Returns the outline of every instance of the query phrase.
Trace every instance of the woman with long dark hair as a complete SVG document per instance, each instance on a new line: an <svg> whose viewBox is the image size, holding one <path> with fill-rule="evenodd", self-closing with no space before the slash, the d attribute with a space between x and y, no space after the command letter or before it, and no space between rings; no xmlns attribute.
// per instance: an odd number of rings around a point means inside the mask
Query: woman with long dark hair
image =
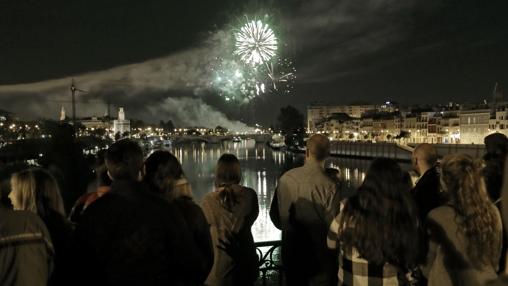
<svg viewBox="0 0 508 286"><path fill-rule="evenodd" d="M197 246L201 256L202 265L199 266L193 278L192 285L202 285L208 274L212 266L213 260L213 252L209 225L200 207L194 202L190 185L186 179L181 165L177 158L169 152L160 150L153 153L144 161L144 182L152 193L161 198L176 205L183 216L193 236L195 245Z"/></svg>
<svg viewBox="0 0 508 286"><path fill-rule="evenodd" d="M150 186L152 191L156 192L170 201L179 198L193 199L193 196L191 186L185 176L182 166L176 157L168 151L159 150L152 153L144 162L144 181Z"/></svg>
<svg viewBox="0 0 508 286"><path fill-rule="evenodd" d="M393 159L376 159L372 163L362 184L355 195L345 201L341 205L341 212L332 222L327 240L329 249L338 250L339 260L339 285L403 285L410 282L407 273L417 265L419 250L419 224L415 205L410 195L411 182L407 179L407 175Z"/></svg>
<svg viewBox="0 0 508 286"><path fill-rule="evenodd" d="M203 210L211 228L211 234L214 247L214 264L205 284L211 286L246 285L253 285L258 273L258 260L252 235L251 228L259 213L258 201L256 192L249 188L239 185L241 181L241 172L240 163L234 155L225 154L220 157L216 168L215 185L215 191L207 194L204 198L202 204Z"/></svg>
<svg viewBox="0 0 508 286"><path fill-rule="evenodd" d="M430 238L429 251L424 273L428 278L430 286L437 285L484 285L486 281L496 278L496 273L501 253L502 225L499 212L488 196L481 174L481 165L468 156L460 154L446 156L441 163L441 187L449 199L448 203L431 211L427 218L426 225Z"/></svg>

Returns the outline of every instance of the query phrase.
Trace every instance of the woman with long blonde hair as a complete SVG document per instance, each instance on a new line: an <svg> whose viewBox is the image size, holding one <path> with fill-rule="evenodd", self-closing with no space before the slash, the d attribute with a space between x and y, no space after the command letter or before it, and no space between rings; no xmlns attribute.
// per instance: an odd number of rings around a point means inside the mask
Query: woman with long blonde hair
<svg viewBox="0 0 508 286"><path fill-rule="evenodd" d="M67 279L64 276L66 272L65 268L69 253L72 227L66 218L63 201L58 185L54 177L48 172L42 169L29 169L13 174L11 178L11 192L9 196L13 205L14 209L31 211L39 216L46 225L49 231L55 250L55 268L49 282L49 285L64 285Z"/></svg>
<svg viewBox="0 0 508 286"><path fill-rule="evenodd" d="M13 174L11 178L11 187L12 191L10 195L11 200L15 209L19 209L28 210L38 214L44 220L52 211L65 216L63 200L57 183L53 176L48 172L42 169L29 169Z"/></svg>
<svg viewBox="0 0 508 286"><path fill-rule="evenodd" d="M429 251L427 259L427 264L423 269L429 281L429 285L483 285L487 281L496 278L496 273L501 252L502 224L499 212L488 196L484 182L481 176L481 165L473 160L470 156L455 153L444 158L441 164L441 188L448 197L448 203L431 211L428 215L426 225L430 238Z"/></svg>

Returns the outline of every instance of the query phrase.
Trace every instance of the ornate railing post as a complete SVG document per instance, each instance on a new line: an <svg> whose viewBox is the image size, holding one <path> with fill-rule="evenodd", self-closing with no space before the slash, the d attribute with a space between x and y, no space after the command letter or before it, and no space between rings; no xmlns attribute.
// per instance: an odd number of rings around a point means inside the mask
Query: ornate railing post
<svg viewBox="0 0 508 286"><path fill-rule="evenodd" d="M278 277L279 285L282 285L283 277L283 268L280 260L275 258L274 255L276 254L280 256L280 252L281 241L272 241L256 242L255 244L258 255L259 260L258 264L260 273L261 273L262 285L267 286L267 273L270 271L274 271L278 272ZM264 253L261 248L269 248Z"/></svg>

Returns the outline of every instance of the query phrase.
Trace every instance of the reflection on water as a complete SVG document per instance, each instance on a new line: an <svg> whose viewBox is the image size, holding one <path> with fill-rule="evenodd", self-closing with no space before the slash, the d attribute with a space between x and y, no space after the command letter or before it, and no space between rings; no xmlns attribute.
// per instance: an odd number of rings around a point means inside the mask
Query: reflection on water
<svg viewBox="0 0 508 286"><path fill-rule="evenodd" d="M277 180L285 171L303 164L304 155L272 150L264 144L257 144L252 140L245 140L239 143L227 142L220 144L212 144L198 143L173 146L171 151L182 163L184 171L192 186L196 199L199 203L206 193L213 191L214 169L217 161L222 154L227 153L235 154L241 162L243 179L241 184L254 189L258 195L260 210L259 216L253 227L253 233L255 241L280 240L280 231L273 226L269 217L269 208ZM339 169L343 180L343 190L345 195L350 195L365 177L365 173L370 163L369 160L348 159L340 158L332 158L327 161L327 166Z"/></svg>

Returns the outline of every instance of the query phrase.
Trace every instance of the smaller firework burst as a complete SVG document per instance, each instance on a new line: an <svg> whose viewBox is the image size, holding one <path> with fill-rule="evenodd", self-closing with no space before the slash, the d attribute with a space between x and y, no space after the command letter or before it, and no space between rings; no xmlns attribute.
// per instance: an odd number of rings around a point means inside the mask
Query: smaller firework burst
<svg viewBox="0 0 508 286"><path fill-rule="evenodd" d="M292 62L288 59L278 59L276 65L272 64L274 63L267 64L268 76L271 82L274 91L278 91L284 94L290 94L293 88L293 83L296 78L296 70Z"/></svg>
<svg viewBox="0 0 508 286"><path fill-rule="evenodd" d="M213 78L209 85L213 86L216 89L221 97L228 102L243 103L247 103L260 94L260 83L258 79L258 73L257 69L250 68L246 68L243 64L239 63L234 59L217 58L211 69L213 73Z"/></svg>

